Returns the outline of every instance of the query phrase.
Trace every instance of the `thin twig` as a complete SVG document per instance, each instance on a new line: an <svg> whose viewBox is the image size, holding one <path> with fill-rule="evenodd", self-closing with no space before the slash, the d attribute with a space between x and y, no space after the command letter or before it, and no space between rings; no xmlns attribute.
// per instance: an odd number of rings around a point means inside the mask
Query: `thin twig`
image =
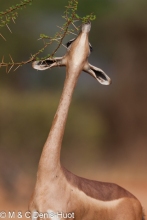
<svg viewBox="0 0 147 220"><path fill-rule="evenodd" d="M21 8L29 3L30 3L34 0L28 0L27 2L23 2L19 4L15 5L17 6L13 8L12 7L4 12L1 13L1 16L3 16L12 12L20 8Z"/></svg>

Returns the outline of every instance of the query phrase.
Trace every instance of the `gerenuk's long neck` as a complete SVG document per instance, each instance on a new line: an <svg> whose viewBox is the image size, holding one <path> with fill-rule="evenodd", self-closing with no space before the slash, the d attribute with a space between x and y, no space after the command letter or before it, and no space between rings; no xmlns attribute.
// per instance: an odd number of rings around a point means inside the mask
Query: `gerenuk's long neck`
<svg viewBox="0 0 147 220"><path fill-rule="evenodd" d="M61 146L65 128L69 107L71 102L72 96L77 80L78 77L73 74L69 76L69 74L66 74L66 77L63 90L59 104L59 105L54 118L50 132L45 144L40 160L39 165L38 176L39 174L41 178L44 175L49 175L53 172L55 173L59 171L61 167L60 162L60 156Z"/></svg>

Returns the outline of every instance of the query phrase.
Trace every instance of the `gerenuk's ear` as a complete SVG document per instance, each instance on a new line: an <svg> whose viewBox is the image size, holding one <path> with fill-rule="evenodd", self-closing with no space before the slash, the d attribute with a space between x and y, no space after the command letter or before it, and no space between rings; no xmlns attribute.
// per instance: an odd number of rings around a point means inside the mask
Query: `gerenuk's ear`
<svg viewBox="0 0 147 220"><path fill-rule="evenodd" d="M54 67L59 66L63 66L65 65L63 59L63 57L57 57L55 58L49 58L45 60L35 61L32 63L32 67L35 69L40 70L44 70Z"/></svg>
<svg viewBox="0 0 147 220"><path fill-rule="evenodd" d="M91 65L91 64L86 65L88 64L86 64L84 68L84 71L88 73L92 76L100 83L104 85L109 85L111 84L111 80L102 69L96 67Z"/></svg>

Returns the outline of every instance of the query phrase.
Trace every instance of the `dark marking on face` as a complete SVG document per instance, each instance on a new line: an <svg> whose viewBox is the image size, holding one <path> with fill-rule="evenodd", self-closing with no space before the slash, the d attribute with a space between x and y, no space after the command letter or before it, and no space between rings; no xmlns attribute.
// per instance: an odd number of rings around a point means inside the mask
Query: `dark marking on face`
<svg viewBox="0 0 147 220"><path fill-rule="evenodd" d="M94 51L93 50L92 45L89 43L90 52Z"/></svg>
<svg viewBox="0 0 147 220"><path fill-rule="evenodd" d="M76 38L75 38L73 39L72 39L68 42L66 44L67 48L74 42Z"/></svg>

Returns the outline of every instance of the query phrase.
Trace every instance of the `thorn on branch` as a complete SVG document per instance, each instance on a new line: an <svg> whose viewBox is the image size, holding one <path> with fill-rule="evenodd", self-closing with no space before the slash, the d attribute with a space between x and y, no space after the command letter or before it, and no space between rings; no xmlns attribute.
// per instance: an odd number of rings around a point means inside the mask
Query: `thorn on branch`
<svg viewBox="0 0 147 220"><path fill-rule="evenodd" d="M6 40L2 34L0 32L0 36L6 41Z"/></svg>
<svg viewBox="0 0 147 220"><path fill-rule="evenodd" d="M9 27L7 23L6 25L7 27L10 32L11 33L12 33L11 29Z"/></svg>
<svg viewBox="0 0 147 220"><path fill-rule="evenodd" d="M2 58L2 65L4 62L4 55Z"/></svg>
<svg viewBox="0 0 147 220"><path fill-rule="evenodd" d="M79 31L79 30L72 21L72 24L77 31Z"/></svg>
<svg viewBox="0 0 147 220"><path fill-rule="evenodd" d="M14 70L14 72L18 69L21 65L18 65Z"/></svg>
<svg viewBox="0 0 147 220"><path fill-rule="evenodd" d="M12 20L15 25L15 21L13 17Z"/></svg>
<svg viewBox="0 0 147 220"><path fill-rule="evenodd" d="M14 65L14 64L9 68L8 73L10 72Z"/></svg>
<svg viewBox="0 0 147 220"><path fill-rule="evenodd" d="M13 64L14 64L14 62L10 54L9 55L9 56Z"/></svg>

